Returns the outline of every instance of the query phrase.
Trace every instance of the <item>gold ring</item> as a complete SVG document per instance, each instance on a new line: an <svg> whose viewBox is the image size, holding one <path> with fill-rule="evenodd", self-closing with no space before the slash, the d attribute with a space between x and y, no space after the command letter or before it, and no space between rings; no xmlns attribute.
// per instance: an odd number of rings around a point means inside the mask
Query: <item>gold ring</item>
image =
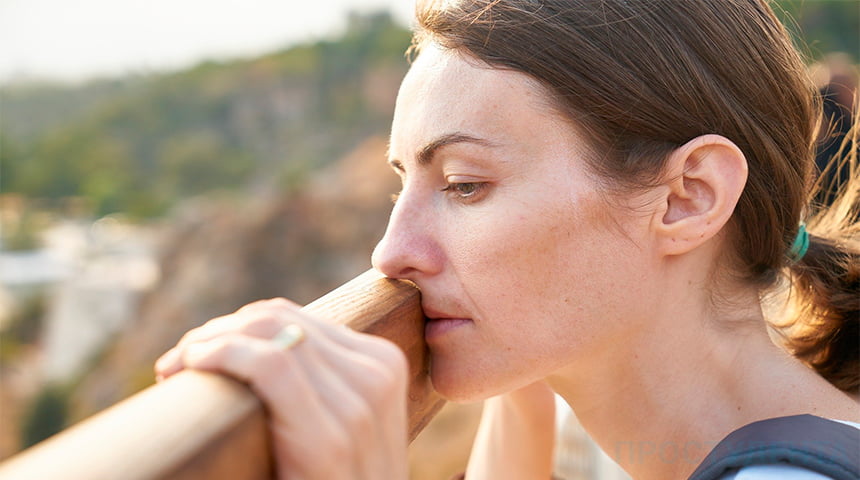
<svg viewBox="0 0 860 480"><path fill-rule="evenodd" d="M305 332L298 324L288 324L274 336L271 340L274 343L282 350L286 351L298 344L305 338Z"/></svg>

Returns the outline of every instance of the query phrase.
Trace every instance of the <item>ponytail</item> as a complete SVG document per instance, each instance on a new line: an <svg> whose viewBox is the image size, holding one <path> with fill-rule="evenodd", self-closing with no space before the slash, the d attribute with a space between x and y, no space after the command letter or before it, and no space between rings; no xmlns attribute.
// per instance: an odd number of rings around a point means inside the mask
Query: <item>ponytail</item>
<svg viewBox="0 0 860 480"><path fill-rule="evenodd" d="M819 176L812 198L828 197L822 191L839 192L831 205L813 205L811 209L813 214L808 222L809 246L802 258L789 260L788 273L790 280L788 318L775 325L781 333L786 347L798 358L804 361L835 386L847 392L860 393L860 172L858 168L858 131L860 124L856 115L854 125L842 145L840 153ZM849 172L840 185L833 184L838 175L833 172Z"/></svg>

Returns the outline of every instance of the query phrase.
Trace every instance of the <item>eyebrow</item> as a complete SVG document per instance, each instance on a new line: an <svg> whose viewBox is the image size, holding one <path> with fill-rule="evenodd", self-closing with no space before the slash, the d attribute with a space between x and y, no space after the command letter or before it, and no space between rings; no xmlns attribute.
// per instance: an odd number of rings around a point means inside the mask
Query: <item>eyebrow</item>
<svg viewBox="0 0 860 480"><path fill-rule="evenodd" d="M471 143L487 147L492 147L496 146L493 142L463 133L456 132L454 133L444 134L426 145L420 150L417 156L417 163L422 166L426 166L432 163L434 155L442 148L453 144L464 143Z"/></svg>

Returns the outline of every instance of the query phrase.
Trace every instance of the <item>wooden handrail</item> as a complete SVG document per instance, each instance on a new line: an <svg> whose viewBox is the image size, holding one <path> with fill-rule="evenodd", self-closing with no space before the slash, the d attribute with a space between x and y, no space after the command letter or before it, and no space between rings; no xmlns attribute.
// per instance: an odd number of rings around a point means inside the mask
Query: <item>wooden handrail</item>
<svg viewBox="0 0 860 480"><path fill-rule="evenodd" d="M136 480L173 479L244 480L272 478L273 467L270 456L265 412L259 400L245 385L222 376L195 371L184 371L131 397L0 464L0 480L34 480L57 479L82 480ZM418 290L409 283L385 278L372 269L303 308L308 312L364 332L380 335L397 343L406 353L411 367L408 403L410 442L445 402L433 391L428 378L426 348L423 339L423 321Z"/></svg>

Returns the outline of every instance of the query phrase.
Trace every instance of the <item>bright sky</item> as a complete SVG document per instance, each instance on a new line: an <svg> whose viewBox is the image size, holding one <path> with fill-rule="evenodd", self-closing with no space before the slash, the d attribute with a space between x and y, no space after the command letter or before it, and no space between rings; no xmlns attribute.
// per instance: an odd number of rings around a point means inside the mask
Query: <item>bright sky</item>
<svg viewBox="0 0 860 480"><path fill-rule="evenodd" d="M259 54L299 41L318 38L335 33L343 26L347 11L388 9L405 25L409 24L414 6L414 0L0 0L0 85L16 78L31 77L70 80L132 72L144 72L182 67L209 58L229 58Z"/></svg>

